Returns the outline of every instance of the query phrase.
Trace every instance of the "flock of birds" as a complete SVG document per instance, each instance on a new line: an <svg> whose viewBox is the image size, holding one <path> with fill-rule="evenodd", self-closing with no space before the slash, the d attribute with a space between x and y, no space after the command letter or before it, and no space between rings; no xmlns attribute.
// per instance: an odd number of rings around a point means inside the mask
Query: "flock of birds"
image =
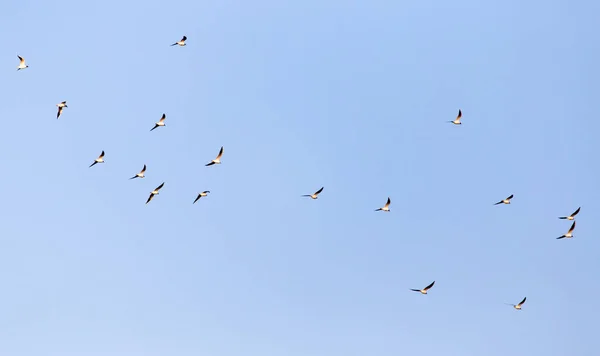
<svg viewBox="0 0 600 356"><path fill-rule="evenodd" d="M580 211L581 207L578 207L571 215L567 216L559 217L559 219L569 220L573 222L569 230L564 234L556 239L573 238L573 234L576 224L575 217ZM163 187L165 183L164 182L151 191L146 203L147 204L156 196ZM418 292L424 295L428 294L428 291L435 285L435 280L422 289L410 289L411 291ZM204 166L211 166L217 164L221 164L221 159L224 148L222 146L216 158ZM59 119L64 109L68 108L66 100L56 105L58 109L56 118ZM163 113L162 117L155 124L150 131L160 127L165 127L166 114ZM384 206L374 210L376 211L390 212L391 199L388 197ZM17 56L20 62L17 68L17 71L25 69L29 67L23 57ZM97 164L106 162L104 160L105 151L102 151L100 155L93 162L89 167L92 167ZM309 197L314 200L318 198L319 194L323 191L324 187L322 187L312 194L306 194L301 196L305 197ZM447 122L457 125L461 125L462 112L460 109L455 119ZM528 298L524 297L522 301L517 304L504 303L518 310L522 310L522 306ZM494 205L504 204L509 205L514 196L513 194L497 202ZM186 46L187 37L183 35L182 39L170 45L172 46ZM129 179L141 178L145 178L146 166L145 164L141 171ZM199 199L208 195L211 192L207 190L199 193L193 202L194 205Z"/></svg>

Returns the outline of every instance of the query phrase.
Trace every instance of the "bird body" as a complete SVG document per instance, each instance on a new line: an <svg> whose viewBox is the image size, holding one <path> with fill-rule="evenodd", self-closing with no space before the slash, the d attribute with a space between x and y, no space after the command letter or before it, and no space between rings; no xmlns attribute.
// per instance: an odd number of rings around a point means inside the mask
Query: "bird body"
<svg viewBox="0 0 600 356"><path fill-rule="evenodd" d="M220 160L223 154L223 146L222 146L217 157L210 162L205 165L206 166L210 166L216 164L221 164L221 162Z"/></svg>
<svg viewBox="0 0 600 356"><path fill-rule="evenodd" d="M511 194L510 196L505 199L502 200L494 204L494 205L503 204L510 204L510 202L514 195Z"/></svg>
<svg viewBox="0 0 600 356"><path fill-rule="evenodd" d="M98 158L94 160L94 162L88 167L91 167L99 163L104 163L104 159L103 158L105 153L103 152L105 151L102 151Z"/></svg>
<svg viewBox="0 0 600 356"><path fill-rule="evenodd" d="M172 46L178 45L180 46L184 46L186 45L185 42L187 39L186 35L185 37L184 35L181 40L176 42L171 45Z"/></svg>
<svg viewBox="0 0 600 356"><path fill-rule="evenodd" d="M22 57L18 55L18 60L19 58L20 62L17 68L17 71L27 68L28 68L28 65L26 65L25 59Z"/></svg>
<svg viewBox="0 0 600 356"><path fill-rule="evenodd" d="M456 125L461 125L461 121L462 113L460 109L459 110L458 114L456 118L456 119L452 121L447 121Z"/></svg>
<svg viewBox="0 0 600 356"><path fill-rule="evenodd" d="M161 118L158 122L155 123L155 126L149 131L152 131L158 127L162 126L166 126L166 124L164 122L166 118L166 114L164 112Z"/></svg>
<svg viewBox="0 0 600 356"><path fill-rule="evenodd" d="M431 284L426 287L422 289L411 289L411 291L420 292L422 294L427 294L428 290L432 288L435 283L435 281L434 280Z"/></svg>
<svg viewBox="0 0 600 356"><path fill-rule="evenodd" d="M58 120L61 115L64 108L68 108L66 101L64 101L56 105L58 108L57 117L56 117Z"/></svg>
<svg viewBox="0 0 600 356"><path fill-rule="evenodd" d="M319 194L323 191L324 187L321 188L317 191L315 193L306 195L301 195L304 197L309 197L314 200L315 199L317 199Z"/></svg>
<svg viewBox="0 0 600 356"><path fill-rule="evenodd" d="M194 204L202 197L203 197L207 196L210 191L204 191L200 193L199 193L193 203Z"/></svg>
<svg viewBox="0 0 600 356"><path fill-rule="evenodd" d="M388 197L386 204L385 203L384 207L376 209L375 211L380 211L389 212L390 210L389 205L390 207L391 201L392 200Z"/></svg>
<svg viewBox="0 0 600 356"><path fill-rule="evenodd" d="M561 217L559 217L559 219L574 220L576 215L579 213L581 207L578 208L578 209L569 216Z"/></svg>

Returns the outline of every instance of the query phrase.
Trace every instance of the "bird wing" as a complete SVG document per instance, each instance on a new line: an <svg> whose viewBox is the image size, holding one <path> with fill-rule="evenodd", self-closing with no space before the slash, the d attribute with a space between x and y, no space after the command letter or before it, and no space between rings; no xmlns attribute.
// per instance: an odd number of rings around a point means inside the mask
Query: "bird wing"
<svg viewBox="0 0 600 356"><path fill-rule="evenodd" d="M164 122L165 118L166 120L166 116L163 112L163 114L160 120L158 121L160 122Z"/></svg>
<svg viewBox="0 0 600 356"><path fill-rule="evenodd" d="M457 120L460 119L462 117L462 113L460 109L459 110L456 120L457 118Z"/></svg>
<svg viewBox="0 0 600 356"><path fill-rule="evenodd" d="M103 150L98 158L103 158L105 154L105 153Z"/></svg>
<svg viewBox="0 0 600 356"><path fill-rule="evenodd" d="M431 284L424 288L424 290L429 290L435 283L435 282L434 280Z"/></svg>
<svg viewBox="0 0 600 356"><path fill-rule="evenodd" d="M158 127L160 126L156 124L155 125L150 131L152 131Z"/></svg>
<svg viewBox="0 0 600 356"><path fill-rule="evenodd" d="M512 199L514 195L512 193L510 196L505 199L508 200Z"/></svg>
<svg viewBox="0 0 600 356"><path fill-rule="evenodd" d="M18 54L18 57L21 63L24 63L24 59L20 56Z"/></svg>
<svg viewBox="0 0 600 356"><path fill-rule="evenodd" d="M146 170L146 165L144 164L143 168L140 173L144 173Z"/></svg>
<svg viewBox="0 0 600 356"><path fill-rule="evenodd" d="M186 41L187 39L187 38L185 35L183 36L181 41Z"/></svg>
<svg viewBox="0 0 600 356"><path fill-rule="evenodd" d="M391 199L388 197L387 201L385 205L385 207L389 207L389 206L391 203Z"/></svg>
<svg viewBox="0 0 600 356"><path fill-rule="evenodd" d="M154 194L151 193L146 202L147 205L153 198L154 196Z"/></svg>
<svg viewBox="0 0 600 356"><path fill-rule="evenodd" d="M525 298L517 305L521 305L525 303L526 299L526 296Z"/></svg>
<svg viewBox="0 0 600 356"><path fill-rule="evenodd" d="M163 182L162 184L158 186L155 190L156 191L160 190L164 185L166 183Z"/></svg>
<svg viewBox="0 0 600 356"><path fill-rule="evenodd" d="M420 290L418 289L410 289L411 291L420 292Z"/></svg>
<svg viewBox="0 0 600 356"><path fill-rule="evenodd" d="M576 216L579 212L580 210L580 206L577 210L570 215L572 217Z"/></svg>
<svg viewBox="0 0 600 356"><path fill-rule="evenodd" d="M568 232L569 233L571 233L574 229L576 225L576 221L574 221L571 227Z"/></svg>
<svg viewBox="0 0 600 356"><path fill-rule="evenodd" d="M198 194L198 195L194 201L193 204L194 204L201 198L201 194Z"/></svg>
<svg viewBox="0 0 600 356"><path fill-rule="evenodd" d="M205 166L210 166L215 164L215 163L211 161L210 163L205 164Z"/></svg>
<svg viewBox="0 0 600 356"><path fill-rule="evenodd" d="M323 191L324 187L321 188L317 191L313 194L315 195L318 195L319 194Z"/></svg>
<svg viewBox="0 0 600 356"><path fill-rule="evenodd" d="M59 107L58 110L57 115L57 119L59 118L62 112L63 108L64 107Z"/></svg>
<svg viewBox="0 0 600 356"><path fill-rule="evenodd" d="M210 193L210 191L204 191L201 193Z"/></svg>
<svg viewBox="0 0 600 356"><path fill-rule="evenodd" d="M222 146L217 157L216 158L216 159L220 159L223 154L224 147Z"/></svg>
<svg viewBox="0 0 600 356"><path fill-rule="evenodd" d="M95 165L96 163L97 165L97 161L95 161L88 167L91 167Z"/></svg>
<svg viewBox="0 0 600 356"><path fill-rule="evenodd" d="M503 203L503 201L500 201L496 203L493 205L497 205Z"/></svg>

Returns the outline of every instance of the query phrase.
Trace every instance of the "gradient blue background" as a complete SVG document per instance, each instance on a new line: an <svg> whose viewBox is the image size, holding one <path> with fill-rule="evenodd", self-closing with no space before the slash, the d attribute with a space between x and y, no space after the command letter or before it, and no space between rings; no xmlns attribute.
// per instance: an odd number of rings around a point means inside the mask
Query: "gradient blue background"
<svg viewBox="0 0 600 356"><path fill-rule="evenodd" d="M0 131L0 356L187 355L325 356L402 355L586 355L594 350L599 315L598 158L600 53L597 37L600 3L592 1L322 1L29 1L1 3L0 14L2 125ZM574 239L556 240L571 224L557 219L581 207ZM204 167L224 145L223 165ZM150 204L144 205L150 191L163 181L167 184ZM427 296L408 291L435 281L436 285ZM529 299L520 313L503 304L519 302L525 295ZM70 105L57 122L55 104L63 100ZM17 73L17 53L25 57L30 67ZM148 132L164 111L167 127ZM460 107L463 111L463 126L449 125ZM391 196L391 213L373 212ZM127 180L147 164L147 178ZM510 194L516 195L511 205L492 206ZM105 164L87 167L105 149ZM318 200L300 198L326 186ZM211 189L212 194L191 205L198 192ZM187 34L187 47L168 47Z"/></svg>

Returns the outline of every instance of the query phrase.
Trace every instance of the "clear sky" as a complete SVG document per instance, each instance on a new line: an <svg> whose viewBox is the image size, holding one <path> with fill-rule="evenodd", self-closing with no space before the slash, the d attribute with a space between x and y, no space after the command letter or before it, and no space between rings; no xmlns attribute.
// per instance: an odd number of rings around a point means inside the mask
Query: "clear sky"
<svg viewBox="0 0 600 356"><path fill-rule="evenodd" d="M600 259L598 165L600 51L597 1L441 1L255 0L181 1L26 1L4 1L0 6L2 125L0 131L0 356L197 356L291 356L438 355L451 356L586 355L594 349L598 328ZM582 206L573 239L556 240L571 224L558 218ZM224 146L222 165L203 166ZM149 205L144 204L151 190L166 181L159 195ZM427 296L409 291L437 281ZM56 104L65 99L69 106L56 121ZM17 72L17 53L25 58L30 67ZM459 108L463 111L463 126L450 125ZM146 179L128 180L146 163ZM374 212L390 196L391 213ZM167 126L148 132L164 112ZM520 312L503 303L517 303L526 295L527 301ZM87 168L103 149L106 163ZM205 189L212 193L192 206L196 194ZM318 200L300 197L325 187ZM511 194L515 195L511 205L492 205ZM186 34L187 47L168 46Z"/></svg>

